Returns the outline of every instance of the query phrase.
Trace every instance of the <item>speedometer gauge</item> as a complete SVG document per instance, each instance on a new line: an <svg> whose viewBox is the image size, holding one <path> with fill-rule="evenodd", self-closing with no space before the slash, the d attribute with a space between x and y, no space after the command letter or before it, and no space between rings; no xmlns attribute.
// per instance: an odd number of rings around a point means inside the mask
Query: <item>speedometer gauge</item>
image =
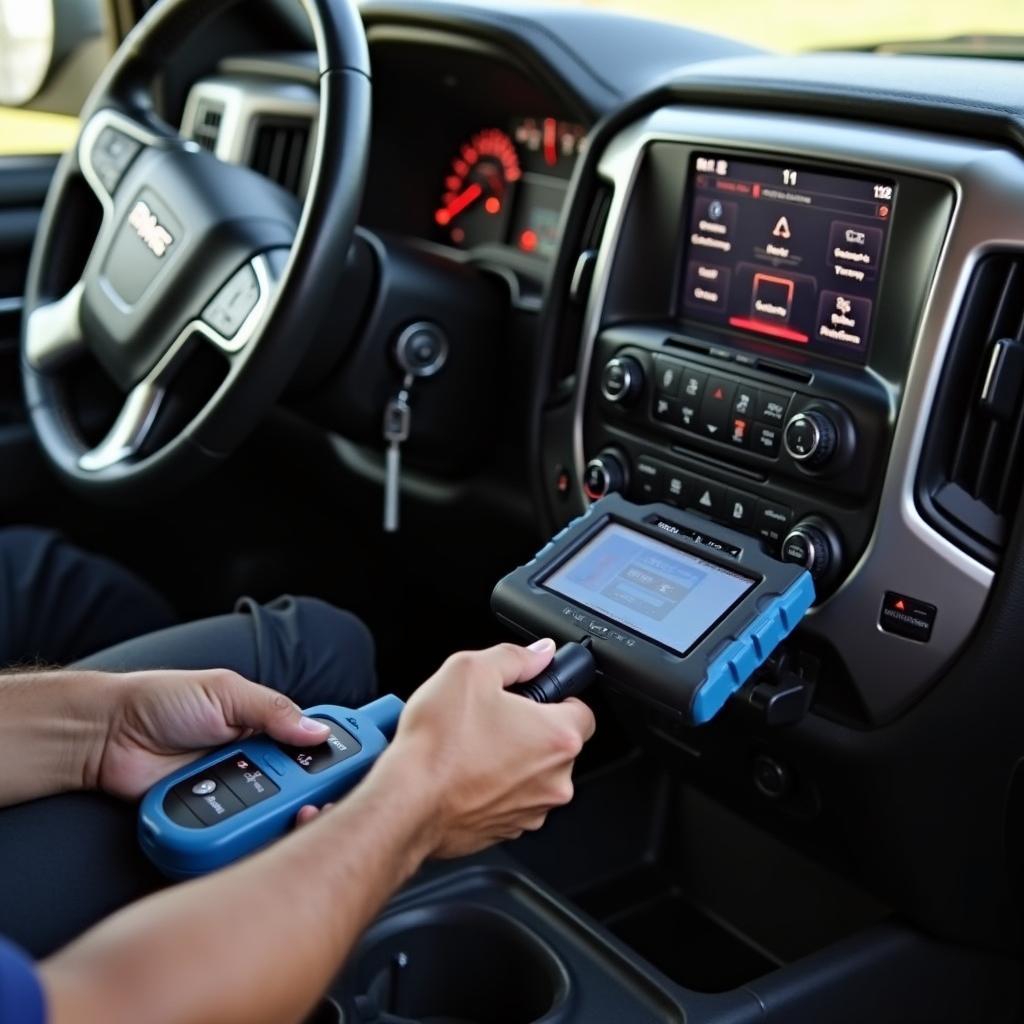
<svg viewBox="0 0 1024 1024"><path fill-rule="evenodd" d="M479 132L461 146L452 162L445 180L441 204L434 214L435 223L446 231L452 242L461 246L470 247L489 242L502 243L506 235L512 188L522 175L516 148L508 134L490 127Z"/></svg>

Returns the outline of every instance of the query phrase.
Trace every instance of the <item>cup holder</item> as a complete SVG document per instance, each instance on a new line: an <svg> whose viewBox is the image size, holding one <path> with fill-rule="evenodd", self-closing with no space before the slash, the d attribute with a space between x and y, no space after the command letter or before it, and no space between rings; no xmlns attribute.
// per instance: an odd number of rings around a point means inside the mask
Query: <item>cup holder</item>
<svg viewBox="0 0 1024 1024"><path fill-rule="evenodd" d="M402 912L378 922L362 940L340 985L346 1024L554 1024L563 1019L569 992L569 977L558 955L524 926L503 913L474 905L443 904Z"/></svg>

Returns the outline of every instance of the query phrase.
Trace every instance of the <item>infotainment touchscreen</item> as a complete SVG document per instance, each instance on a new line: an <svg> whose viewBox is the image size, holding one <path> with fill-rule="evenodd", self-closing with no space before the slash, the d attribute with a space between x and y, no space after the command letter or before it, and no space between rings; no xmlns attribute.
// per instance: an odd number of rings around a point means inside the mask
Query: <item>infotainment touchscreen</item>
<svg viewBox="0 0 1024 1024"><path fill-rule="evenodd" d="M844 358L864 361L876 310L881 273L896 196L894 181L841 175L803 166L755 162L721 154L698 152L692 159L681 294L681 317Z"/></svg>
<svg viewBox="0 0 1024 1024"><path fill-rule="evenodd" d="M619 524L610 524L542 583L543 587L594 611L679 654L685 656L754 585L756 581L718 566Z"/></svg>

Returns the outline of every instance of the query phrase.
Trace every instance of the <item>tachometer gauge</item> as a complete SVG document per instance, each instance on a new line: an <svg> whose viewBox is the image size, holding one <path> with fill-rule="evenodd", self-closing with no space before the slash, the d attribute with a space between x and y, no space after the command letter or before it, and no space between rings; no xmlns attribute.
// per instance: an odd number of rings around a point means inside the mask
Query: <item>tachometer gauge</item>
<svg viewBox="0 0 1024 1024"><path fill-rule="evenodd" d="M441 204L434 214L435 222L446 231L452 243L469 248L487 242L500 243L505 240L512 188L522 174L514 143L506 133L490 127L479 132L461 146L445 179Z"/></svg>

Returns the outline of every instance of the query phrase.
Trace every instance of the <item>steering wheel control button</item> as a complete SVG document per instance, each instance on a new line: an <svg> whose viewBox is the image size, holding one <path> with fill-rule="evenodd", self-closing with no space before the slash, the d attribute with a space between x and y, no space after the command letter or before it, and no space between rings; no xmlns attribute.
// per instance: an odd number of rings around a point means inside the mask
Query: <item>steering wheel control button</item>
<svg viewBox="0 0 1024 1024"><path fill-rule="evenodd" d="M584 491L588 499L596 501L610 493L624 491L628 483L627 474L623 458L613 451L604 451L587 464L584 475Z"/></svg>
<svg viewBox="0 0 1024 1024"><path fill-rule="evenodd" d="M419 321L405 328L396 340L394 354L399 367L405 372L419 378L426 378L434 375L441 370L446 363L449 351L449 343L446 335L439 326L428 321Z"/></svg>
<svg viewBox="0 0 1024 1024"><path fill-rule="evenodd" d="M191 792L197 796L205 796L215 791L217 787L217 783L211 779L204 779L191 786Z"/></svg>
<svg viewBox="0 0 1024 1024"><path fill-rule="evenodd" d="M643 368L637 359L627 356L613 358L607 362L602 371L600 388L602 396L609 402L627 405L639 395L642 390L644 381Z"/></svg>
<svg viewBox="0 0 1024 1024"><path fill-rule="evenodd" d="M331 720L324 718L317 718L331 726L331 732L326 741L313 747L299 747L277 744L287 757L309 774L317 774L332 766L357 754L362 748L360 742Z"/></svg>
<svg viewBox="0 0 1024 1024"><path fill-rule="evenodd" d="M924 643L929 642L937 613L937 606L896 592L888 591L884 596L879 618L879 627L884 631L908 639Z"/></svg>
<svg viewBox="0 0 1024 1024"><path fill-rule="evenodd" d="M198 783L192 780L185 780L174 787L170 792L178 797L193 814L206 826L212 826L231 817L244 809L244 805L228 786L214 784L214 788L208 792L200 793L194 792L193 787L214 781L205 777Z"/></svg>
<svg viewBox="0 0 1024 1024"><path fill-rule="evenodd" d="M247 264L236 272L222 288L203 312L202 317L203 321L228 340L232 339L237 333L246 319L255 307L260 297L260 286L253 268Z"/></svg>
<svg viewBox="0 0 1024 1024"><path fill-rule="evenodd" d="M823 413L812 410L796 414L790 419L785 429L784 442L788 454L796 461L811 467L823 466L832 456L835 450L837 441L837 431L831 420Z"/></svg>
<svg viewBox="0 0 1024 1024"><path fill-rule="evenodd" d="M93 169L106 191L112 195L124 174L142 147L140 142L113 128L107 127L100 132L89 157Z"/></svg>

